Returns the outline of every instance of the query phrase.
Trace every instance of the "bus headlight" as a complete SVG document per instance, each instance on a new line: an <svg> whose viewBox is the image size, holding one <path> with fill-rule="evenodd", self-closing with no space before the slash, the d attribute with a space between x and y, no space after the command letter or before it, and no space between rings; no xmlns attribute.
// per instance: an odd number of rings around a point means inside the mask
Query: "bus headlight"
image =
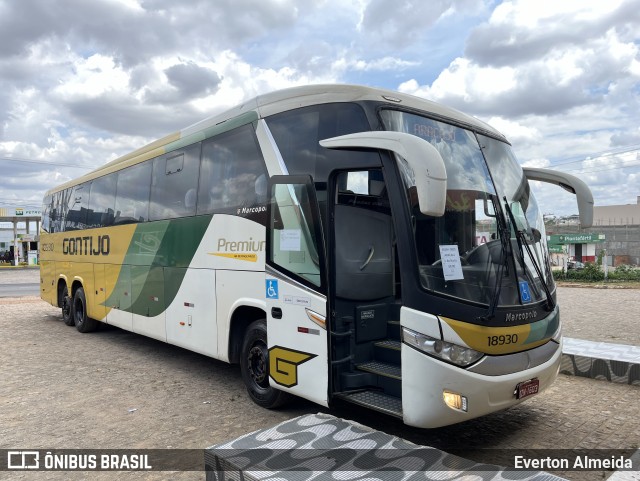
<svg viewBox="0 0 640 481"><path fill-rule="evenodd" d="M429 355L457 365L463 367L468 366L476 362L484 356L484 354L467 347L443 341L412 330L405 327L402 328L402 338L403 342Z"/></svg>

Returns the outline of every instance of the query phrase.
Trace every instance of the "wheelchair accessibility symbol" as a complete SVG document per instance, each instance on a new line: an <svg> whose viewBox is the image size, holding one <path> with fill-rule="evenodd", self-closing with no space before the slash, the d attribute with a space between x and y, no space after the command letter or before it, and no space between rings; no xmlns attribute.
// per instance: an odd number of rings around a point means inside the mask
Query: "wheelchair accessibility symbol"
<svg viewBox="0 0 640 481"><path fill-rule="evenodd" d="M532 301L531 295L528 282L524 281L520 281L519 284L521 300L523 303L527 303Z"/></svg>
<svg viewBox="0 0 640 481"><path fill-rule="evenodd" d="M269 299L277 299L279 298L278 293L278 281L273 279L267 279L266 282L266 298Z"/></svg>

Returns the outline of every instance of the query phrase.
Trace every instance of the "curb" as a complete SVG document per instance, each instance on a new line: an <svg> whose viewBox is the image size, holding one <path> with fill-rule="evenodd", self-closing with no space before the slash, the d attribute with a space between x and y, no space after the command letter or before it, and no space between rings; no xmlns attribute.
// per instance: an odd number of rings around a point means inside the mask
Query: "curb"
<svg viewBox="0 0 640 481"><path fill-rule="evenodd" d="M602 380L617 383L640 386L640 347L629 345L616 344L604 342L596 342L564 337L560 373L575 376Z"/></svg>

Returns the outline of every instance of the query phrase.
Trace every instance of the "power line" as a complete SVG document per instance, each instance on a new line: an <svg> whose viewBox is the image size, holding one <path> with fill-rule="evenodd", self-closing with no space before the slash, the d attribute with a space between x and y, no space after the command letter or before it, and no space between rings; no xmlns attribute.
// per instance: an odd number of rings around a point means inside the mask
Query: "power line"
<svg viewBox="0 0 640 481"><path fill-rule="evenodd" d="M636 163L634 164L627 165L621 166L617 166L613 167L594 170L586 171L578 171L574 172L573 170L568 170L576 174L584 174L615 170L622 169L640 167L640 163Z"/></svg>
<svg viewBox="0 0 640 481"><path fill-rule="evenodd" d="M632 152L640 152L640 147L634 147L614 152L606 151L601 153L595 154L576 160L571 160L566 162L562 162L550 163L548 167L556 167L561 165L565 165L574 164L585 162L597 162L606 160L612 157L614 157ZM638 160L637 159L628 159L633 161Z"/></svg>
<svg viewBox="0 0 640 481"><path fill-rule="evenodd" d="M43 204L39 203L28 203L16 201L0 201L0 205L7 206L13 206L27 208L41 208ZM35 201L29 201L32 202L37 202Z"/></svg>
<svg viewBox="0 0 640 481"><path fill-rule="evenodd" d="M640 156L635 158L623 159L618 159L614 160L611 164L598 165L593 161L597 159L590 159L583 162L589 162L589 165L577 166L566 169L566 171L582 171L586 169L592 169L602 167L614 169L617 168L624 168L635 165L640 161Z"/></svg>
<svg viewBox="0 0 640 481"><path fill-rule="evenodd" d="M41 165L54 166L69 167L82 169L89 170L93 170L95 167L87 167L76 164L72 164L59 162L51 162L33 159L17 158L0 156L0 160L7 161L25 163L37 164Z"/></svg>
<svg viewBox="0 0 640 481"><path fill-rule="evenodd" d="M613 152L611 149L592 154L589 156L581 159L575 160L571 160L566 162L562 162L550 163L549 167L555 167L561 165L568 165L568 164L584 162L588 160L597 160L619 155L636 151L640 151L640 144L634 144L622 147L618 147L623 150Z"/></svg>

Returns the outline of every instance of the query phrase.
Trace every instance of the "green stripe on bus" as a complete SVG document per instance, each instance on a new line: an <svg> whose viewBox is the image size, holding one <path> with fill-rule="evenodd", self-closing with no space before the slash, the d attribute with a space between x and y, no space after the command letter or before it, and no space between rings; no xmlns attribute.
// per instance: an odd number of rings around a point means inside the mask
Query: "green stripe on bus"
<svg viewBox="0 0 640 481"><path fill-rule="evenodd" d="M152 317L160 314L171 304L179 289L187 269L190 264L211 220L212 215L206 215L163 221L138 224L122 264L131 267L130 274L121 272L114 290L107 300L105 305L114 305L112 299L119 289L131 282L132 304L123 309L132 313ZM166 275L167 269L172 271L170 275Z"/></svg>
<svg viewBox="0 0 640 481"><path fill-rule="evenodd" d="M546 318L530 324L531 331L525 342L525 344L533 343L545 339L551 338L558 328L560 319L558 311L557 310Z"/></svg>

